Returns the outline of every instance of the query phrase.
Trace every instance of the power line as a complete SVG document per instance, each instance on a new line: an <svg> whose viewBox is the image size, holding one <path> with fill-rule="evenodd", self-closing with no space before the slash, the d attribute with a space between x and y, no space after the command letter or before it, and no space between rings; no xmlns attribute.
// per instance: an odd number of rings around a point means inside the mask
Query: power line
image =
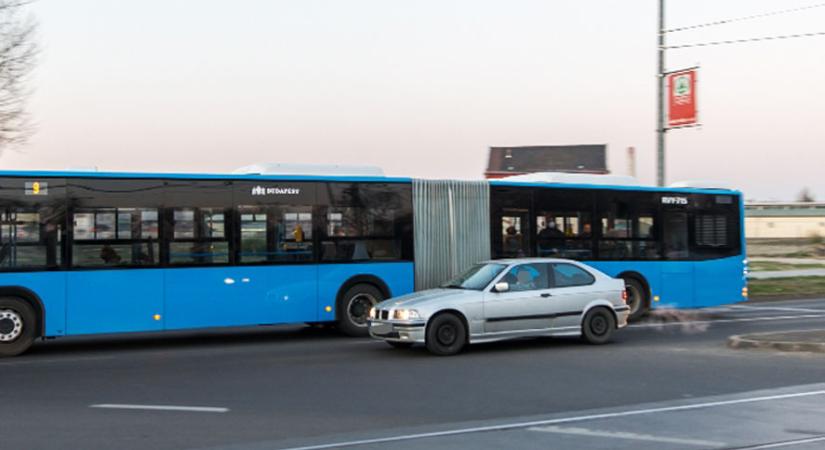
<svg viewBox="0 0 825 450"><path fill-rule="evenodd" d="M691 44L687 44L663 47L666 49L676 49L697 47L701 47L721 45L743 43L771 40L779 40L797 38L820 36L825 35L825 31L821 32L817 32L797 34L760 37L730 40L719 41Z"/></svg>
<svg viewBox="0 0 825 450"><path fill-rule="evenodd" d="M665 33L669 33L694 29L726 24L743 21L779 15L788 13L792 13L821 7L825 7L825 3L821 3L800 7L775 11L759 14L721 20L707 23L688 26L671 29L663 31Z"/></svg>

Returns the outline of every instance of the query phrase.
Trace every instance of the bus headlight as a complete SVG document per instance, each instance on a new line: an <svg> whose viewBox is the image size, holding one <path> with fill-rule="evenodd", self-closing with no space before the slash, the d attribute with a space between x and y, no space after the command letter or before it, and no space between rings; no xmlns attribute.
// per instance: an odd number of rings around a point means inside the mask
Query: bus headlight
<svg viewBox="0 0 825 450"><path fill-rule="evenodd" d="M417 310L411 309L396 309L393 315L394 319L399 320L405 320L403 321L409 320L420 319L420 316Z"/></svg>

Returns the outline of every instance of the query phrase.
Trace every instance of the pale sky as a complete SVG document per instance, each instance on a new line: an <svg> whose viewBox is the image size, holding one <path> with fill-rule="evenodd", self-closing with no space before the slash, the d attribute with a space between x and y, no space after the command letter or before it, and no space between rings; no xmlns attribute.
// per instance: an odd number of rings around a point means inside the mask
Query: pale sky
<svg viewBox="0 0 825 450"><path fill-rule="evenodd" d="M525 0L266 0L39 0L29 8L40 23L41 62L30 84L36 91L29 105L38 132L23 149L3 152L0 165L4 169L60 169L95 165L101 170L188 172L223 172L257 162L369 164L381 166L391 176L481 178L489 146L607 143L612 173L626 174L625 147L636 146L640 181L655 182L655 129L656 0L531 1ZM697 90L701 128L668 132L668 182L689 179L721 180L744 190L747 198L791 200L804 185L825 201L825 36L820 37L669 51L668 69L701 65ZM825 7L804 12L668 35L671 44L825 31ZM813 4L818 0L669 0L667 25L675 27Z"/></svg>

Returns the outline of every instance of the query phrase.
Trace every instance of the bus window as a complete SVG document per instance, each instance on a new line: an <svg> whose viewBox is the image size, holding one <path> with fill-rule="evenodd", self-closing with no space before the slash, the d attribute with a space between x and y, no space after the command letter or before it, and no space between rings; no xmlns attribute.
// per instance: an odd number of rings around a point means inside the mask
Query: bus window
<svg viewBox="0 0 825 450"><path fill-rule="evenodd" d="M647 260L660 258L659 243L656 229L657 215L657 197L654 193L605 191L599 194L598 211L599 222L598 253L600 259L614 260L633 259Z"/></svg>
<svg viewBox="0 0 825 450"><path fill-rule="evenodd" d="M721 258L738 254L740 246L739 225L737 221L738 213L738 202L733 196L713 195L693 196L692 215L693 235L691 241L691 258L696 259L704 259Z"/></svg>
<svg viewBox="0 0 825 450"><path fill-rule="evenodd" d="M593 192L579 189L537 189L535 196L536 216L535 220L536 230L536 256L569 258L574 259L590 259L593 255L592 235L593 229L592 218L593 206Z"/></svg>
<svg viewBox="0 0 825 450"><path fill-rule="evenodd" d="M62 214L54 217L47 208L42 211L38 208L5 208L0 211L0 270L12 270L18 268L37 268L54 267L60 265L59 231L62 226Z"/></svg>
<svg viewBox="0 0 825 450"><path fill-rule="evenodd" d="M411 189L407 186L379 183L328 183L323 185L321 226L320 255L323 261L403 260L412 258L412 232Z"/></svg>
<svg viewBox="0 0 825 450"><path fill-rule="evenodd" d="M539 211L536 220L536 228L538 232L536 241L537 251L537 256L546 257L559 257L575 259L587 259L592 257L592 230L591 213L587 211L572 212L568 211L563 212L555 211Z"/></svg>
<svg viewBox="0 0 825 450"><path fill-rule="evenodd" d="M226 233L226 211L221 208L175 208L172 212L172 238L169 244L169 264L225 264L229 262L229 245Z"/></svg>
<svg viewBox="0 0 825 450"><path fill-rule="evenodd" d="M79 208L74 211L73 216L72 265L76 267L117 266L134 265L138 266L155 265L159 264L159 248L157 223L158 211L153 208Z"/></svg>
<svg viewBox="0 0 825 450"><path fill-rule="evenodd" d="M238 210L240 217L240 242L239 263L307 261L313 260L313 238L312 234L313 224L312 206L279 205L277 206L239 206Z"/></svg>

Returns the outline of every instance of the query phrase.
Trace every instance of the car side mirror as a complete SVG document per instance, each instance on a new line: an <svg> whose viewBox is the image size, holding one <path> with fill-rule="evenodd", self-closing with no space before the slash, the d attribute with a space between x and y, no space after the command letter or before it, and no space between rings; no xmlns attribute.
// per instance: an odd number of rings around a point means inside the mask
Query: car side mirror
<svg viewBox="0 0 825 450"><path fill-rule="evenodd" d="M509 291L509 283L505 282L497 282L494 287L494 291L498 293L501 293Z"/></svg>

